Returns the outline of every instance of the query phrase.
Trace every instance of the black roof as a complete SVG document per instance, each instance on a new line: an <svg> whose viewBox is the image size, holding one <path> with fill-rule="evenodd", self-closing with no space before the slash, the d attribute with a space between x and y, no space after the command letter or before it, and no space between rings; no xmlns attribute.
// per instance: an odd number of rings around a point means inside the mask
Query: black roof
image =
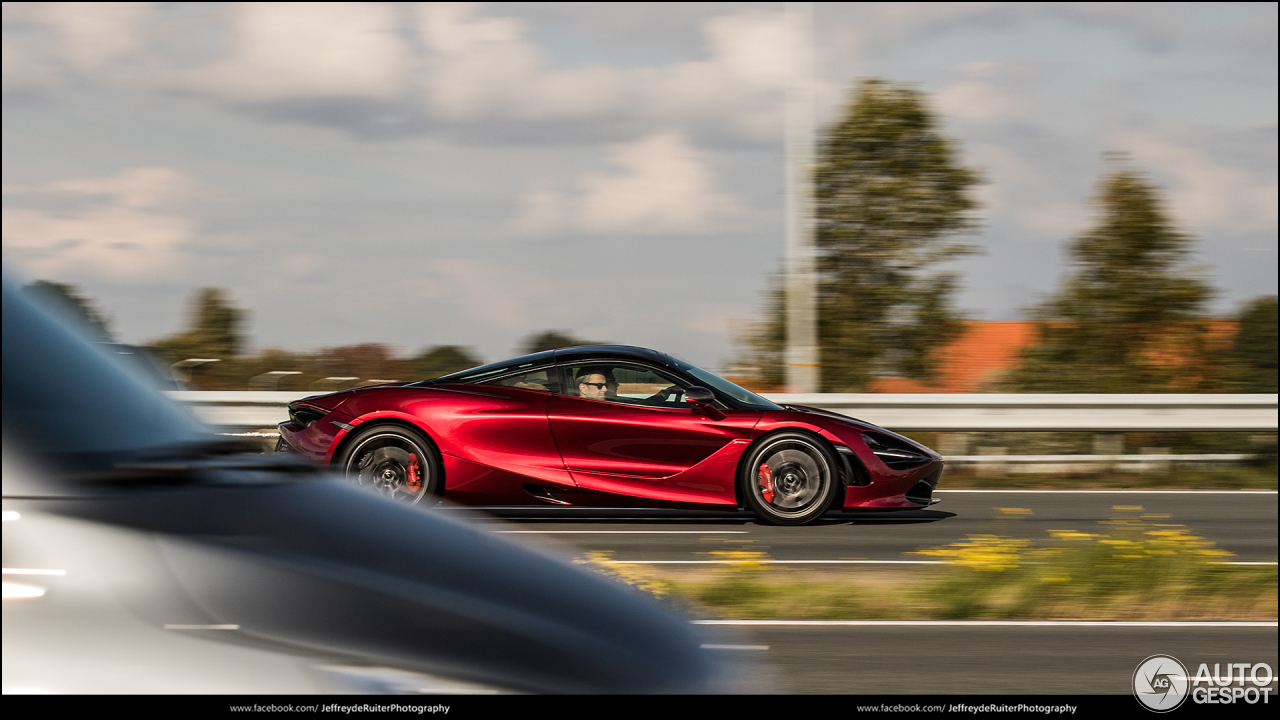
<svg viewBox="0 0 1280 720"><path fill-rule="evenodd" d="M670 360L665 354L650 349L631 346L613 345L596 345L592 346L577 346L553 350L556 362L568 362L593 359L638 359L670 365Z"/></svg>
<svg viewBox="0 0 1280 720"><path fill-rule="evenodd" d="M571 347L540 352L492 363L414 384L459 384L471 382L478 379L512 371L560 362L571 362L587 360L612 360L621 359L640 360L659 363L666 366L672 366L672 362L666 354L646 348L620 345L593 345Z"/></svg>

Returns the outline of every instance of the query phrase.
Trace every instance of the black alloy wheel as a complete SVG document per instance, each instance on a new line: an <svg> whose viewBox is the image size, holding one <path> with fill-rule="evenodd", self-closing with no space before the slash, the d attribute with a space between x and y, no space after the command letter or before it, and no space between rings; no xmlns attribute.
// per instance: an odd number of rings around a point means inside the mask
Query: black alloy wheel
<svg viewBox="0 0 1280 720"><path fill-rule="evenodd" d="M382 425L361 430L351 439L338 463L344 476L363 487L368 487L397 501L412 505L420 504L431 505L438 501L443 491L443 475L439 458L432 444L419 433L402 427Z"/></svg>
<svg viewBox="0 0 1280 720"><path fill-rule="evenodd" d="M779 525L802 525L818 519L832 506L839 486L835 473L835 460L830 451L820 440L800 432L786 432L765 437L751 450L740 477L740 489L750 508L763 522Z"/></svg>

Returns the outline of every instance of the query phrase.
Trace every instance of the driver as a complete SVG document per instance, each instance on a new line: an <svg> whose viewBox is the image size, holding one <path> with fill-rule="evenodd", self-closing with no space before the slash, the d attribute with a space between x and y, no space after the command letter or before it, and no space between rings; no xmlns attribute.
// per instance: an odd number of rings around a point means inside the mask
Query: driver
<svg viewBox="0 0 1280 720"><path fill-rule="evenodd" d="M578 371L576 378L579 396L588 399L630 403L635 404L664 406L672 404L672 396L678 398L684 390L679 385L672 385L659 391L647 398L622 397L618 395L619 384L610 367L588 366Z"/></svg>
<svg viewBox="0 0 1280 720"><path fill-rule="evenodd" d="M578 389L580 397L596 400L617 399L618 384L609 370L605 368L587 367L578 372L577 379Z"/></svg>

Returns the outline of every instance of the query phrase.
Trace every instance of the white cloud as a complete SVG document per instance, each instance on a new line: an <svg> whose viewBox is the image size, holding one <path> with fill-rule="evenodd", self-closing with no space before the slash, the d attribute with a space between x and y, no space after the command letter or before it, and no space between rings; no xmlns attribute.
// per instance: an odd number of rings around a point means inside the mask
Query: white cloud
<svg viewBox="0 0 1280 720"><path fill-rule="evenodd" d="M961 69L965 79L944 88L936 94L936 104L948 116L971 121L983 122L998 119L1005 119L1022 115L1026 109L1025 102L999 84L1005 69L996 63L982 62L966 65Z"/></svg>
<svg viewBox="0 0 1280 720"><path fill-rule="evenodd" d="M117 71L122 62L138 58L146 47L153 17L153 3L100 2L96 3L4 3L4 23L3 74L5 90L35 90L60 85L65 70L94 75Z"/></svg>
<svg viewBox="0 0 1280 720"><path fill-rule="evenodd" d="M438 302L449 302L471 322L479 323L488 328L511 334L560 325L577 326L598 306L602 290L589 287L577 278L552 278L495 263L465 258L444 258L433 263L428 276L419 281L414 295ZM592 302L582 302L580 298L597 298Z"/></svg>
<svg viewBox="0 0 1280 720"><path fill-rule="evenodd" d="M986 216L995 217L1011 215L1021 227L1041 233L1065 236L1077 231L1087 219L1085 206L1065 196L1065 190L1058 175L1052 172L1045 172L1040 165L1023 159L1010 147L994 143L975 143L967 148L967 153L983 174L986 182L976 189Z"/></svg>
<svg viewBox="0 0 1280 720"><path fill-rule="evenodd" d="M1204 151L1181 144L1159 133L1123 133L1116 136L1114 146L1131 153L1136 164L1171 176L1177 180L1170 193L1170 207L1177 220L1201 231L1216 228L1250 232L1276 230L1278 186L1274 175L1263 179L1237 168L1217 164Z"/></svg>
<svg viewBox="0 0 1280 720"><path fill-rule="evenodd" d="M5 185L2 192L7 195L30 194L63 194L87 196L106 196L119 205L136 208L151 208L174 204L203 193L200 184L179 171L164 167L131 168L115 176L64 180L34 185Z"/></svg>
<svg viewBox="0 0 1280 720"><path fill-rule="evenodd" d="M77 2L73 3L50 3L40 5L42 20L57 34L62 55L71 66L82 72L95 72L116 61L139 52L144 46L153 3L109 2Z"/></svg>
<svg viewBox="0 0 1280 720"><path fill-rule="evenodd" d="M139 280L175 270L180 264L179 247L193 236L194 221L173 211L176 204L198 192L198 184L175 169L157 168L134 168L112 177L83 178L30 186L5 186L4 195L34 196L44 200L71 199L83 206L67 214L19 207L3 208L3 244L7 252L35 275L54 275L69 271L83 271L120 279Z"/></svg>
<svg viewBox="0 0 1280 720"><path fill-rule="evenodd" d="M531 234L568 231L598 234L697 234L715 231L724 219L740 214L743 210L734 198L718 189L706 154L692 147L680 133L662 132L633 142L609 146L608 153L611 161L621 171L612 174L590 173L578 178L578 192L561 193L544 180L536 181L522 198L521 208L513 226L518 231Z"/></svg>
<svg viewBox="0 0 1280 720"><path fill-rule="evenodd" d="M245 3L235 7L235 47L228 58L210 65L174 75L173 85L241 101L260 101L313 97L387 97L401 92L408 59L406 47L398 37L394 10L383 3Z"/></svg>
<svg viewBox="0 0 1280 720"><path fill-rule="evenodd" d="M628 114L662 120L714 117L754 136L777 135L781 92L785 78L785 45L780 13L751 9L709 18L701 27L709 56L706 60L624 70L598 65L562 70L548 70L539 50L526 39L524 22L514 18L482 16L474 4L428 3L419 6L418 33L429 52L422 83L429 110L443 119L462 120L492 116L525 119L587 118L608 114Z"/></svg>
<svg viewBox="0 0 1280 720"><path fill-rule="evenodd" d="M556 72L545 72L539 52L523 38L524 23L516 18L479 16L474 5L454 3L424 3L419 5L418 32L430 55L424 76L424 88L432 111L441 117L458 120L497 113L529 118L554 117L578 117L597 113L617 102L616 92L622 85L618 72L602 67Z"/></svg>
<svg viewBox="0 0 1280 720"><path fill-rule="evenodd" d="M58 73L50 64L41 60L28 50L6 37L2 49L2 66L3 86L6 91L25 90L38 90L56 85L59 81Z"/></svg>

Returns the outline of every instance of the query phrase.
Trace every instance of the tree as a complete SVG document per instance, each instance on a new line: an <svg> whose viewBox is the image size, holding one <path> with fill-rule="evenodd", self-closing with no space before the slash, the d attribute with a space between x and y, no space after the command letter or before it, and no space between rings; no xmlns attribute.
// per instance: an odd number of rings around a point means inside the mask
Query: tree
<svg viewBox="0 0 1280 720"><path fill-rule="evenodd" d="M23 287L22 291L27 297L31 298L85 334L89 339L99 342L114 342L105 316L96 308L92 302L79 294L73 285L44 280L38 280Z"/></svg>
<svg viewBox="0 0 1280 720"><path fill-rule="evenodd" d="M198 357L226 360L241 354L244 344L243 326L246 312L231 305L228 291L221 288L203 288L193 295L189 308L187 330L155 342L153 346L163 351L175 361Z"/></svg>
<svg viewBox="0 0 1280 720"><path fill-rule="evenodd" d="M958 284L955 274L935 271L935 266L974 251L956 238L975 229L973 189L980 181L977 172L960 164L955 143L941 134L920 90L871 78L860 83L842 118L824 134L815 171L818 332L822 385L826 391L858 391L877 375L896 374L927 380L935 369L934 351L963 330L960 315L949 306ZM766 321L752 329L745 339L763 380L781 380L785 321L782 291L771 289Z"/></svg>
<svg viewBox="0 0 1280 720"><path fill-rule="evenodd" d="M532 335L526 339L522 347L522 353L527 354L569 347L598 344L590 341L583 340L574 336L568 331L549 330Z"/></svg>
<svg viewBox="0 0 1280 720"><path fill-rule="evenodd" d="M1257 393L1277 393L1277 296L1271 295L1257 298L1246 305L1238 317L1237 329L1229 359L1231 370L1229 389L1234 392Z"/></svg>
<svg viewBox="0 0 1280 720"><path fill-rule="evenodd" d="M470 349L455 345L440 345L429 348L412 359L414 370L418 377L426 379L434 378L481 365L482 361Z"/></svg>
<svg viewBox="0 0 1280 720"><path fill-rule="evenodd" d="M1103 176L1095 200L1097 224L1071 242L1068 248L1071 271L1057 294L1031 311L1039 330L1039 342L1024 352L1022 364L1012 377L1014 387L1025 392L1082 392L1105 393L1148 392L1200 389L1212 381L1215 370L1202 361L1213 356L1203 311L1213 292L1185 263L1193 240L1175 228L1154 185L1141 173L1122 168Z"/></svg>

